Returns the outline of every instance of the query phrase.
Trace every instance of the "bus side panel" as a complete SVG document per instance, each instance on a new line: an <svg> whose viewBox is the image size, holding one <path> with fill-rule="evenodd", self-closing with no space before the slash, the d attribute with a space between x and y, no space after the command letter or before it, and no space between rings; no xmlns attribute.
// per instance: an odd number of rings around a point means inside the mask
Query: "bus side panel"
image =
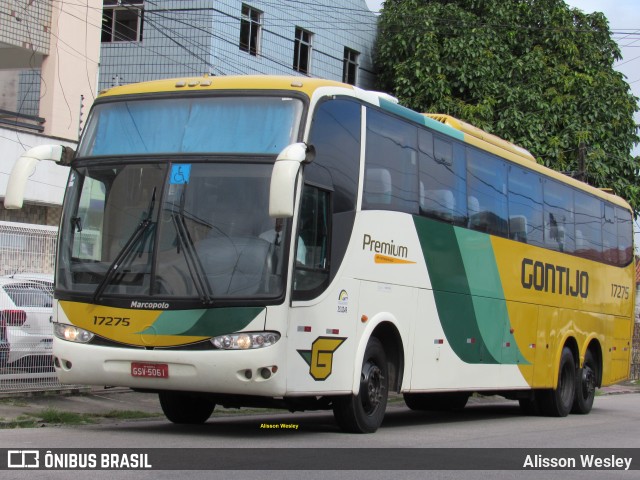
<svg viewBox="0 0 640 480"><path fill-rule="evenodd" d="M517 363L520 371L527 383L532 386L535 380L535 371L538 367L536 360L538 354L538 350L541 346L538 339L539 325L539 306L527 303L507 301L508 313L512 335L515 339L518 349L512 349L512 351L519 351L523 358L523 362L511 362ZM505 337L505 344L510 340Z"/></svg>
<svg viewBox="0 0 640 480"><path fill-rule="evenodd" d="M621 345L625 342L624 335L616 340L616 336L614 332L616 318L610 315L567 309L540 306L540 311L538 323L537 342L535 346L534 376L532 386L536 388L555 388L558 378L560 357L563 349L570 339L574 339L579 349L578 355L582 361L591 342L595 342L600 346L603 356L603 380L607 383L614 382L605 380L615 375L612 371L615 367L615 344Z"/></svg>
<svg viewBox="0 0 640 480"><path fill-rule="evenodd" d="M354 391L360 381L360 367L369 338L373 335L377 327L382 323L389 323L395 326L400 336L404 357L402 361L404 366L401 386L409 385L411 381L412 365L412 358L410 354L414 344L419 348L425 348L421 338L416 338L415 331L417 317L421 316L418 304L419 289L384 283L362 281L361 285L358 318L358 333L359 345L355 359L356 369L353 381ZM380 340L385 348L391 347L391 339L378 334ZM369 320L362 321L363 317Z"/></svg>
<svg viewBox="0 0 640 480"><path fill-rule="evenodd" d="M533 386L537 388L552 388L554 385L554 380L555 360L558 340L557 336L558 326L560 322L560 311L554 307L539 306L538 328L536 340Z"/></svg>
<svg viewBox="0 0 640 480"><path fill-rule="evenodd" d="M341 279L333 282L330 288L320 298L307 302L294 302L289 312L289 320L287 334L287 395L301 395L335 393L351 393L354 365L354 360L358 343L357 330L360 281L352 279Z"/></svg>
<svg viewBox="0 0 640 480"><path fill-rule="evenodd" d="M631 342L629 334L633 321L632 319L621 317L613 317L611 341L609 345L610 359L610 369L605 368L603 378L603 385L615 383L627 379L630 373L631 347Z"/></svg>
<svg viewBox="0 0 640 480"><path fill-rule="evenodd" d="M448 341L439 317L434 294L431 290L420 290L418 301L418 314L416 319L414 347L412 352L413 360L413 368L410 385L406 385L404 391L477 390L523 388L529 386L512 357L514 350L506 346L513 339L506 339L502 348L505 356L500 359L511 364L498 364L493 361L481 362L480 358L490 359L483 354L487 353L483 343L472 342L470 337L467 347L475 352L473 363L469 363L460 357ZM500 313L502 302L489 300L489 304L498 309L494 310ZM460 300L461 295L451 294L449 303L454 304L456 300ZM527 316L524 311L521 316Z"/></svg>

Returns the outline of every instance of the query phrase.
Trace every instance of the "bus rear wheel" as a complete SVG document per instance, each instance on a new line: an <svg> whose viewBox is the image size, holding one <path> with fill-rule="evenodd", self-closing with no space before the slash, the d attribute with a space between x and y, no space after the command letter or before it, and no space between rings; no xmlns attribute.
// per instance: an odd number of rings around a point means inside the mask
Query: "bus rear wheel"
<svg viewBox="0 0 640 480"><path fill-rule="evenodd" d="M336 421L343 431L353 433L374 433L382 423L386 408L388 396L388 383L389 379L387 362L384 348L377 338L373 337L369 341L366 348L361 371L359 393L355 395L336 397L333 402L333 410Z"/></svg>
<svg viewBox="0 0 640 480"><path fill-rule="evenodd" d="M588 414L591 410L593 405L597 383L598 369L594 356L589 349L585 355L585 359L582 368L577 371L575 396L571 412L579 414Z"/></svg>
<svg viewBox="0 0 640 480"><path fill-rule="evenodd" d="M215 403L211 400L205 397L183 392L159 392L159 399L161 407L167 419L173 423L180 424L202 424L206 422L211 415L215 407Z"/></svg>
<svg viewBox="0 0 640 480"><path fill-rule="evenodd" d="M540 410L540 413L547 416L560 417L564 417L568 415L572 408L575 396L576 380L576 368L573 354L569 348L565 347L562 352L560 362L557 389L540 390L536 392L536 402Z"/></svg>

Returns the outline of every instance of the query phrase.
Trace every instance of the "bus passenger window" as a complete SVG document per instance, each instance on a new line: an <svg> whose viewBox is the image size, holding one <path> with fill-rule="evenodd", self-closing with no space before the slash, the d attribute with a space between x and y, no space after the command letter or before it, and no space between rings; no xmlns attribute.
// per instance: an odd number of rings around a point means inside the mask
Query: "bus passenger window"
<svg viewBox="0 0 640 480"><path fill-rule="evenodd" d="M366 170L365 179L367 187L364 193L364 203L385 206L390 206L392 197L392 182L389 170L382 168L370 168Z"/></svg>
<svg viewBox="0 0 640 480"><path fill-rule="evenodd" d="M631 213L626 210L616 207L617 232L618 240L617 242L618 246L618 265L623 266L627 265L633 260L633 247L631 239L633 238Z"/></svg>
<svg viewBox="0 0 640 480"><path fill-rule="evenodd" d="M605 202L604 209L603 234L603 258L604 262L615 265L618 264L617 233L617 227L615 217L615 211L613 206Z"/></svg>
<svg viewBox="0 0 640 480"><path fill-rule="evenodd" d="M575 214L576 254L589 259L600 261L602 260L603 237L603 203L600 199L588 194L577 191L575 193Z"/></svg>
<svg viewBox="0 0 640 480"><path fill-rule="evenodd" d="M574 200L574 190L567 186L551 180L546 179L544 183L545 234L545 243L548 248L572 254L575 250Z"/></svg>
<svg viewBox="0 0 640 480"><path fill-rule="evenodd" d="M465 161L460 148L449 141L434 135L426 130L419 130L418 135L419 155L420 197L420 215L440 219L458 225L464 225L466 216L466 184Z"/></svg>
<svg viewBox="0 0 640 480"><path fill-rule="evenodd" d="M362 208L369 209L390 210L409 213L418 213L417 149L417 127L390 115L371 109L367 109L367 127L365 176Z"/></svg>
<svg viewBox="0 0 640 480"><path fill-rule="evenodd" d="M509 235L511 239L537 246L543 246L543 190L541 177L536 173L512 164L509 168L508 189Z"/></svg>
<svg viewBox="0 0 640 480"><path fill-rule="evenodd" d="M467 202L468 206L469 228L490 234L506 237L508 233L507 210L507 164L498 158L485 153L473 148L467 148L467 181L468 197Z"/></svg>

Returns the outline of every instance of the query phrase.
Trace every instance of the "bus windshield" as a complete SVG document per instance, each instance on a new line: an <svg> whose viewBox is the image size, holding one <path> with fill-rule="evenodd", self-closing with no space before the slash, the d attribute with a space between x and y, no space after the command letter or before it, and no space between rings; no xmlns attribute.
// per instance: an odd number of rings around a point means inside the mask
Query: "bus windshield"
<svg viewBox="0 0 640 480"><path fill-rule="evenodd" d="M268 163L251 163L246 160L240 163L133 163L79 167L72 170L62 222L57 281L57 291L90 296L98 303L105 296L153 297L208 303L223 300L276 298L282 294L284 281L285 235L283 222L271 219L268 214L269 183L272 165Z"/></svg>
<svg viewBox="0 0 640 480"><path fill-rule="evenodd" d="M276 154L289 144L296 141L303 107L301 100L286 97L252 96L224 96L220 97L192 97L149 99L119 101L95 105L78 151L78 157L115 155L243 153L254 154Z"/></svg>

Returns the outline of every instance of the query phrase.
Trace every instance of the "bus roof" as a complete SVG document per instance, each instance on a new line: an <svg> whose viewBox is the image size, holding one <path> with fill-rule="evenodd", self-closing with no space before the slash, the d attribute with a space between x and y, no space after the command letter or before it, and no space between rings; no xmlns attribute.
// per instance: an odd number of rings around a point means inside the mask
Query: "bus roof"
<svg viewBox="0 0 640 480"><path fill-rule="evenodd" d="M352 90L356 88L351 85L325 79L289 76L253 75L244 75L242 76L211 76L176 78L137 83L114 87L100 92L100 98L108 96L145 94L150 93L164 93L186 91L227 90L289 90L305 92L311 99L313 91L322 87L340 87Z"/></svg>
<svg viewBox="0 0 640 480"><path fill-rule="evenodd" d="M463 121L449 115L441 114L425 113L425 115L438 121L495 146L501 148L531 161L536 162L535 157L527 150L521 147Z"/></svg>
<svg viewBox="0 0 640 480"><path fill-rule="evenodd" d="M293 76L261 75L217 76L204 75L200 77L175 78L137 83L114 87L100 92L99 98L119 96L190 91L239 90L282 90L299 91L311 98L317 89L327 87L344 89L346 95L350 89L353 96L369 102L377 102L380 107L416 123L433 127L441 132L470 144L498 155L544 174L549 177L583 190L589 191L622 207L631 210L627 202L621 197L559 173L538 163L533 155L525 149L460 120L445 114L422 114L404 107L389 99L389 95L363 90L348 84L325 79Z"/></svg>

